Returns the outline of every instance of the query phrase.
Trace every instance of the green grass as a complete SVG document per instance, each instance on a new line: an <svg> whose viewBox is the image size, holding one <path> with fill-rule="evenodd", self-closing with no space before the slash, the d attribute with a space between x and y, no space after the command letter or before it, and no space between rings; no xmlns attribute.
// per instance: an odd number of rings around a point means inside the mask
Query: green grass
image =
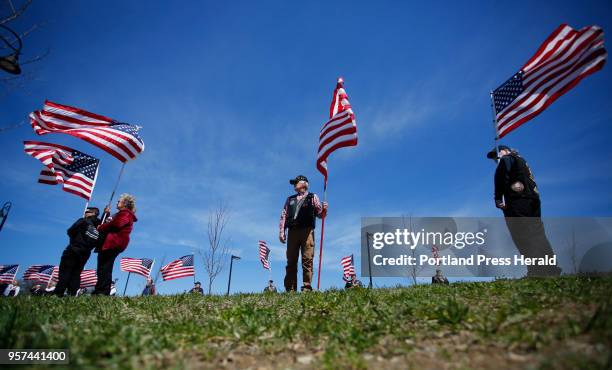
<svg viewBox="0 0 612 370"><path fill-rule="evenodd" d="M0 348L68 348L71 352L71 367L163 368L258 368L437 368L449 366L459 368L604 368L610 365L612 342L612 278L563 277L554 279L499 280L487 283L464 283L447 286L419 286L387 289L315 292L304 294L245 294L228 297L183 295L133 298L99 297L60 298L26 296L0 300Z"/></svg>

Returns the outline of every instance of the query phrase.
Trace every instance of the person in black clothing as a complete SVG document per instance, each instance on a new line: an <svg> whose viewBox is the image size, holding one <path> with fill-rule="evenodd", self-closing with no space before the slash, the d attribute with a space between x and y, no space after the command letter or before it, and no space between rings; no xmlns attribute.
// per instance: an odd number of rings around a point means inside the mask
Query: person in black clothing
<svg viewBox="0 0 612 370"><path fill-rule="evenodd" d="M500 145L487 154L488 159L499 160L494 179L495 189L494 194L495 206L503 211L506 223L516 247L522 255L528 258L538 258L553 257L554 253L545 233L544 225L541 220L541 205L539 193L533 174L525 159L520 156L518 152L504 145ZM528 265L527 276L537 276L560 275L560 269L556 266Z"/></svg>
<svg viewBox="0 0 612 370"><path fill-rule="evenodd" d="M100 240L97 227L100 223L99 217L99 209L95 207L88 207L83 218L78 219L67 231L70 241L62 255L59 267L58 282L53 293L62 297L67 290L69 295L75 295L80 286L80 275L86 263L90 256L92 250L98 246Z"/></svg>
<svg viewBox="0 0 612 370"><path fill-rule="evenodd" d="M438 269L437 268L436 273L432 278L432 284L444 284L448 285L449 283L448 279L443 275L440 269Z"/></svg>
<svg viewBox="0 0 612 370"><path fill-rule="evenodd" d="M356 274L352 274L349 280L346 280L345 289L359 288L363 288L363 285L361 281L357 279Z"/></svg>
<svg viewBox="0 0 612 370"><path fill-rule="evenodd" d="M190 290L190 293L194 293L198 294L203 295L204 293L203 289L201 288L201 284L199 281L194 283L194 287Z"/></svg>

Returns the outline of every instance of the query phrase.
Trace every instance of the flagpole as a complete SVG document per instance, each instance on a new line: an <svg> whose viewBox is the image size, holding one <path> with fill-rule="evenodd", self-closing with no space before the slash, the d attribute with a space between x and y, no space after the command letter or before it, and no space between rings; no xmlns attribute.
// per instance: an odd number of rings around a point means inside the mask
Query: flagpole
<svg viewBox="0 0 612 370"><path fill-rule="evenodd" d="M131 272L128 272L128 277L127 277L124 289L123 296L125 296L127 287L131 274Z"/></svg>
<svg viewBox="0 0 612 370"><path fill-rule="evenodd" d="M319 255L319 260L317 276L317 290L320 290L320 281L322 264L323 250L324 233L325 227L326 212L324 212L322 217L321 226L320 248ZM327 179L325 179L324 186L324 201L322 202L326 203L327 201Z"/></svg>
<svg viewBox="0 0 612 370"><path fill-rule="evenodd" d="M491 106L493 118L494 138L494 145L497 157L496 162L499 163L499 158L498 141L497 122L495 108L493 91L490 91Z"/></svg>
<svg viewBox="0 0 612 370"><path fill-rule="evenodd" d="M125 165L126 162L123 162L121 167L119 175L113 190L110 197L108 205L108 208L110 208L115 194L124 171ZM107 216L106 212L103 217L102 222L104 222Z"/></svg>

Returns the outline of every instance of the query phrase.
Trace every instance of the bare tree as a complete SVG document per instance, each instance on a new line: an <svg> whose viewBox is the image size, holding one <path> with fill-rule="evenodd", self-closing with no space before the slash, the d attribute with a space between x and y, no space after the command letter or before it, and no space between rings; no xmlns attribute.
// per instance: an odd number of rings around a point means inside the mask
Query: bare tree
<svg viewBox="0 0 612 370"><path fill-rule="evenodd" d="M417 279L418 275L422 268L422 266L418 266L416 263L410 267L410 276L412 279L413 284L416 285L417 283ZM410 253L413 260L415 262L418 256L416 249L416 246L412 246L411 249ZM409 216L409 226L408 231L411 232L414 230L414 226L412 220L412 216ZM405 215L402 215L402 225L405 230L406 226Z"/></svg>
<svg viewBox="0 0 612 370"><path fill-rule="evenodd" d="M197 251L203 261L208 277L208 294L211 294L214 281L224 268L229 251L227 246L229 239L225 237L224 233L229 219L229 212L226 204L220 203L216 208L209 213L207 228L208 244L207 250L198 249Z"/></svg>
<svg viewBox="0 0 612 370"><path fill-rule="evenodd" d="M575 230L576 229L572 228L572 238L570 242L568 244L568 250L572 267L573 274L577 274L578 272L577 251L577 244L575 234Z"/></svg>

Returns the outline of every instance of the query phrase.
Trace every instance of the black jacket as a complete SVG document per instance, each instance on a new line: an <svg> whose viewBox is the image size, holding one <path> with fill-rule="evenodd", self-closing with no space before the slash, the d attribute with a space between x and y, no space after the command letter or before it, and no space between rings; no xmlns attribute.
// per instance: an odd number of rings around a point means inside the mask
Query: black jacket
<svg viewBox="0 0 612 370"><path fill-rule="evenodd" d="M503 156L500 160L495 173L495 192L494 196L496 201L501 201L503 196L506 202L510 202L515 199L523 198L534 199L539 199L539 193L532 172L524 159L516 153ZM520 191L513 190L513 186L520 182L524 188Z"/></svg>
<svg viewBox="0 0 612 370"><path fill-rule="evenodd" d="M66 231L70 239L69 246L76 253L83 255L88 254L101 243L101 238L97 230L97 226L100 224L100 220L96 217L90 217L88 218L80 218Z"/></svg>

